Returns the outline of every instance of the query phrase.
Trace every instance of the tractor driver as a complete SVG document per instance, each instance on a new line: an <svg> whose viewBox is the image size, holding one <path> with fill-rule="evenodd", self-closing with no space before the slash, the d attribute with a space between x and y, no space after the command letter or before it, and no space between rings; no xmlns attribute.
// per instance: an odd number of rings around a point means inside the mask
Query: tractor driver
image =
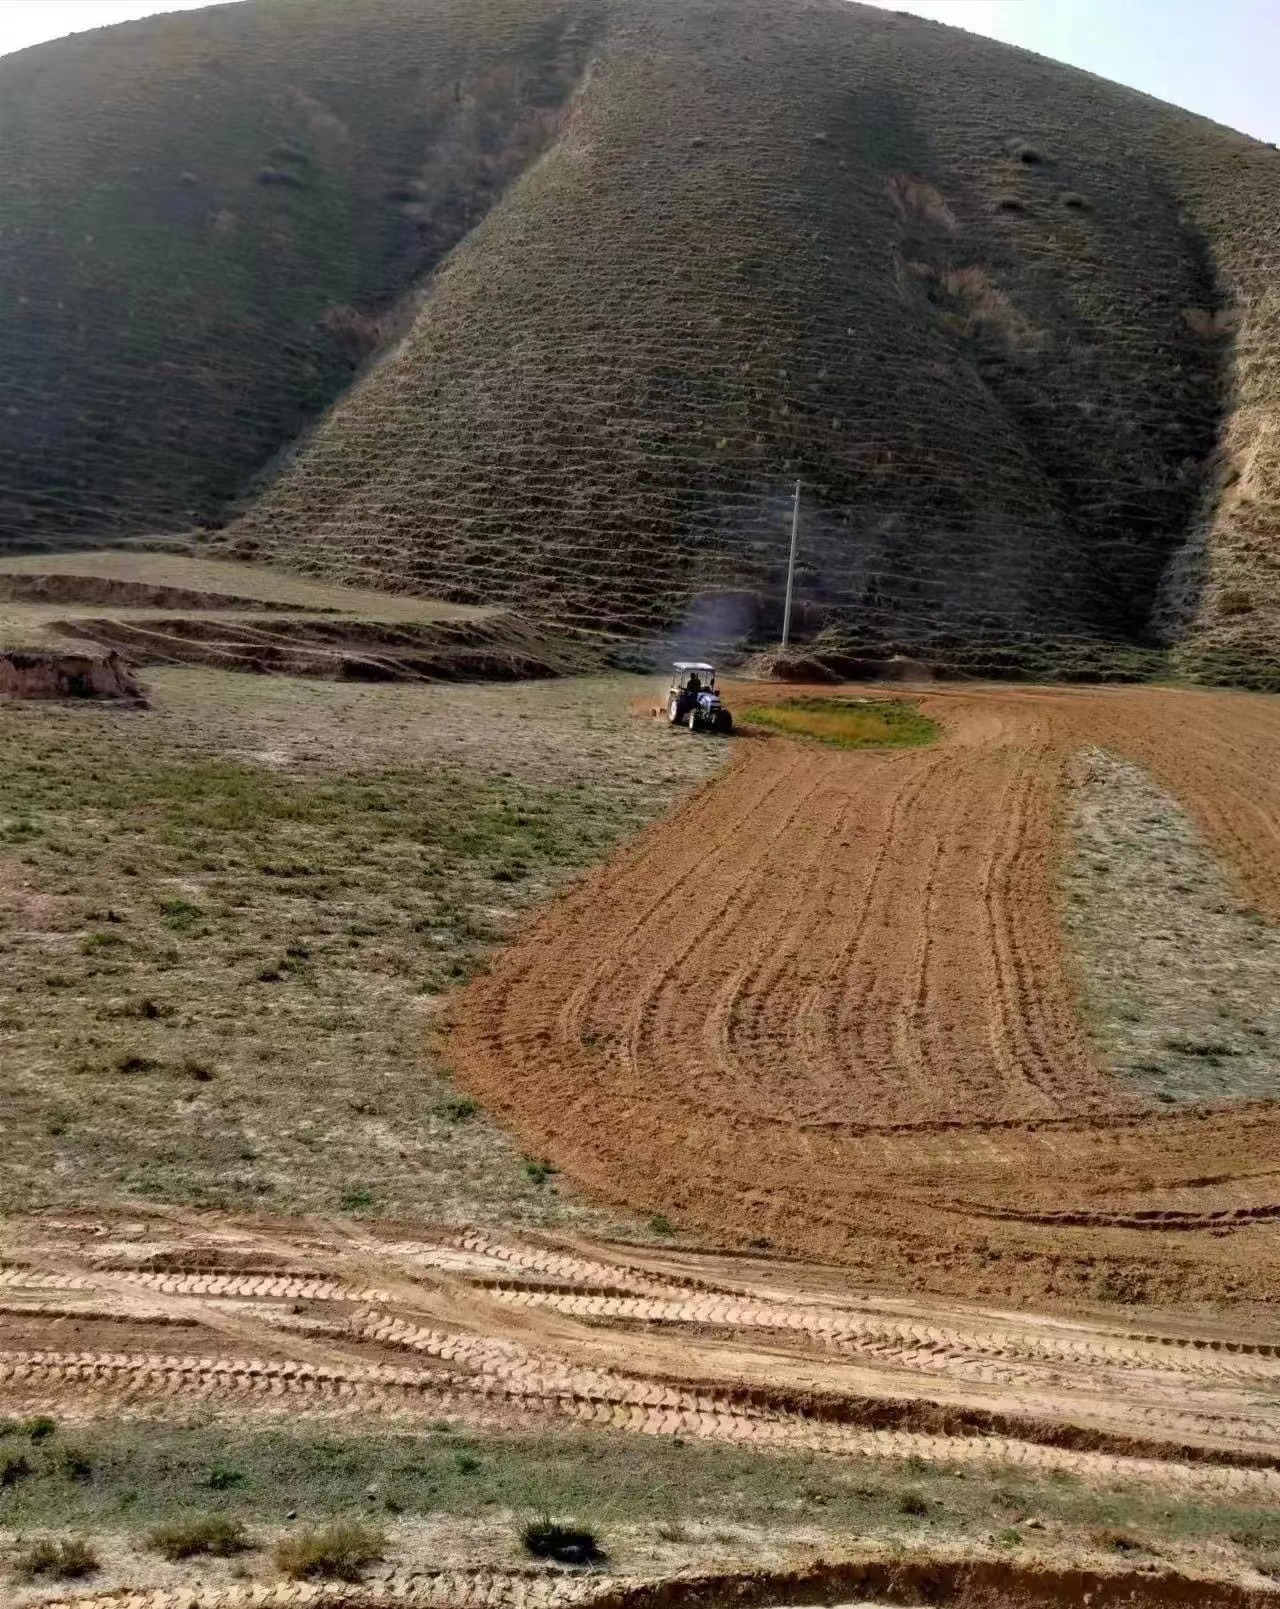
<svg viewBox="0 0 1280 1609"><path fill-rule="evenodd" d="M687 691L691 694L695 696L700 693L702 685L699 677L696 671L690 673L689 679L687 685Z"/></svg>

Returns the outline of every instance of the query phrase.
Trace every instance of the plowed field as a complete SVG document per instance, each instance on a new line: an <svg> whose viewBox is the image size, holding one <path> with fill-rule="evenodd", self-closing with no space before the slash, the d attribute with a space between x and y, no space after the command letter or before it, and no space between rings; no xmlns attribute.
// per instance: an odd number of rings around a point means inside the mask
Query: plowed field
<svg viewBox="0 0 1280 1609"><path fill-rule="evenodd" d="M525 1147L601 1198L672 1217L724 1240L852 1265L879 1282L970 1294L1189 1303L1199 1299L1272 1298L1280 1287L1280 1106L1269 1102L1164 1110L1120 1089L1096 1063L1078 1021L1075 985L1063 952L1058 886L1060 800L1071 756L1089 744L1135 761L1180 798L1236 879L1241 897L1270 919L1280 912L1280 703L1256 696L1161 690L996 690L928 693L920 706L946 729L932 749L857 753L770 736L743 737L726 771L535 923L460 1000L450 1047L459 1080L516 1129Z"/></svg>

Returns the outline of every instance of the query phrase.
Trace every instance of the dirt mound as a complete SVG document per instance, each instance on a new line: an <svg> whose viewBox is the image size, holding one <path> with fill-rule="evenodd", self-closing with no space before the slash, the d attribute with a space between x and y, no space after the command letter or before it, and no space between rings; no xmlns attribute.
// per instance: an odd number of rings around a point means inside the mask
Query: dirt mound
<svg viewBox="0 0 1280 1609"><path fill-rule="evenodd" d="M0 209L4 302L20 310L0 328L0 525L17 539L217 523L279 476L227 539L238 552L429 594L530 609L552 624L653 638L693 620L714 637L765 632L786 574L789 486L806 482L798 592L808 616L922 658L942 630L997 657L1018 642L1120 644L1186 639L1182 664L1205 675L1274 678L1280 586L1266 556L1278 528L1275 151L1125 89L937 24L828 0L618 4L615 0L304 0L284 17L266 0L248 1L41 46L0 63L0 137L14 157ZM712 631L705 600L737 600L745 612Z"/></svg>
<svg viewBox="0 0 1280 1609"><path fill-rule="evenodd" d="M1001 1560L937 1558L926 1555L907 1559L869 1558L783 1571L697 1573L641 1581L598 1575L574 1576L488 1569L420 1574L350 1586L332 1583L312 1587L308 1601L329 1609L394 1609L417 1605L440 1609L781 1609L785 1606L845 1604L850 1609L870 1609L870 1605L947 1605L959 1609L1020 1609L1087 1604L1099 1609L1276 1609L1280 1592L1161 1571L1067 1569ZM189 1609L290 1609L299 1601L296 1584L286 1582L130 1593L129 1609L170 1609L176 1596ZM46 1600L50 1609L111 1609L123 1601L118 1594L81 1591Z"/></svg>
<svg viewBox="0 0 1280 1609"><path fill-rule="evenodd" d="M1269 1609L1280 1601L1280 1592L1181 1576L1168 1572L1062 1570L995 1559L975 1561L931 1558L927 1556L889 1561L876 1559L834 1564L818 1563L801 1570L687 1577L611 1591L591 1601L591 1609L771 1609L775 1606L837 1604L955 1605L959 1609L1011 1609L1015 1606L1090 1605L1094 1609L1164 1609L1183 1604L1190 1609Z"/></svg>
<svg viewBox="0 0 1280 1609"><path fill-rule="evenodd" d="M0 696L33 699L95 699L122 700L135 704L146 702L143 690L120 655L114 652L98 655L11 650L0 653Z"/></svg>
<svg viewBox="0 0 1280 1609"><path fill-rule="evenodd" d="M529 1154L546 1157L597 1196L703 1227L732 1241L832 1259L911 1287L1060 1300L1270 1299L1280 1274L1272 1225L1280 1209L1269 1159L1280 1141L1280 1104L1161 1109L1118 1085L1096 1065L1082 1034L1056 906L1057 820L1069 757L1087 743L1133 757L1182 798L1255 907L1280 914L1280 790L1270 758L1280 737L1280 710L1262 698L1147 692L929 693L921 705L948 733L934 749L849 753L776 739L739 742L731 769L544 916L459 999L449 1055L461 1083L512 1124Z"/></svg>

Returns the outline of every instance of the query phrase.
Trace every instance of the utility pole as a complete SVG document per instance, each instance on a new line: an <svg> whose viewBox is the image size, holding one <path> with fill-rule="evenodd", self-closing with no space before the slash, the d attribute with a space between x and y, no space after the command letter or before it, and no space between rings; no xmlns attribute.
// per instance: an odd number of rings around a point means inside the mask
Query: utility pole
<svg viewBox="0 0 1280 1609"><path fill-rule="evenodd" d="M797 479L794 495L791 530L790 549L787 578L781 646L784 651L788 645L792 608L794 577L798 540L800 504L801 481Z"/></svg>

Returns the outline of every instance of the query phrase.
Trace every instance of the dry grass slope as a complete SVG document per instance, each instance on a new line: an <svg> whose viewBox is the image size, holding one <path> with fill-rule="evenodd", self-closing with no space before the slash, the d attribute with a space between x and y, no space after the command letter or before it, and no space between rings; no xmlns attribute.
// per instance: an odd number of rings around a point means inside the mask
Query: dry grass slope
<svg viewBox="0 0 1280 1609"><path fill-rule="evenodd" d="M22 151L0 199L0 231L18 312L0 331L13 429L0 477L10 533L135 529L211 518L268 465L275 481L226 539L234 548L338 578L537 610L546 621L643 638L688 619L712 638L768 626L786 552L782 500L796 475L809 487L801 586L807 624L854 648L906 644L939 656L1085 640L1178 644L1183 668L1212 676L1280 685L1276 303L1278 155L1260 144L1101 80L937 25L829 0L662 0L408 4L408 0L249 2L115 31L96 43L41 48L0 71L5 147ZM74 261L61 249L67 217L92 242Z"/></svg>

